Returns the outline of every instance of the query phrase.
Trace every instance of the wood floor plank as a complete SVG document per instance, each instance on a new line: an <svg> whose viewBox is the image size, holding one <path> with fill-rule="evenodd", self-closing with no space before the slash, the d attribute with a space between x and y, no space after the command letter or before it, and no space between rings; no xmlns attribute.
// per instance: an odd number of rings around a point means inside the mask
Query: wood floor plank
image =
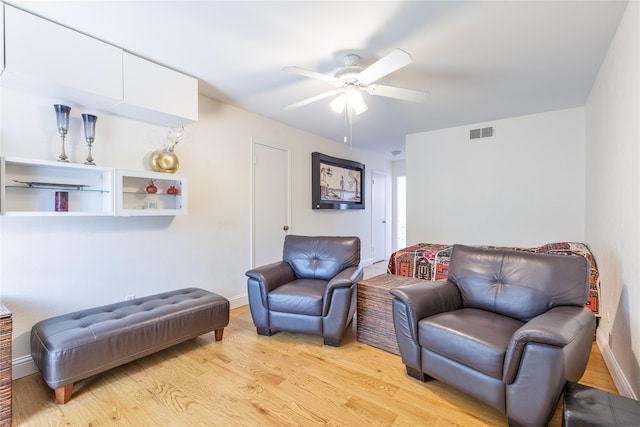
<svg viewBox="0 0 640 427"><path fill-rule="evenodd" d="M348 330L341 348L324 346L322 338L302 334L280 333L267 337L257 335L251 319L249 308L245 306L232 310L230 324L225 330L223 341L216 342L213 332L74 384L73 398L65 405L57 405L53 393L37 374L13 381L13 426L316 426L414 426L418 425L483 427L506 425L506 417L484 404L438 381L421 382L407 376L399 356L355 341L354 325ZM596 345L582 383L616 393L615 388ZM561 426L560 404L550 425Z"/></svg>

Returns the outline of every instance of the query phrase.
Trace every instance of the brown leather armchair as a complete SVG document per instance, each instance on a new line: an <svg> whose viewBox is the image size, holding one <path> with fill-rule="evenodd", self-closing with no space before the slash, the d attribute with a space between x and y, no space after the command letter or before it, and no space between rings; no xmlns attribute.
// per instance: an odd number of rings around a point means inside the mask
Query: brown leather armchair
<svg viewBox="0 0 640 427"><path fill-rule="evenodd" d="M542 426L549 422L567 380L577 382L584 373L590 355L595 327L595 318L592 312L583 306L587 300L589 285L589 261L580 256L535 254L521 251L485 249L455 244L449 264L448 279L393 288L393 319L400 352L409 375L423 381L428 376L452 385L506 414L510 426Z"/></svg>
<svg viewBox="0 0 640 427"><path fill-rule="evenodd" d="M360 239L356 237L316 237L287 235L284 242L283 261L255 268L246 272L248 279L248 294L251 313L258 334L269 336L276 331L299 332L322 336L326 345L339 346L345 331L353 318L356 308L356 284L363 278L363 272L360 266Z"/></svg>

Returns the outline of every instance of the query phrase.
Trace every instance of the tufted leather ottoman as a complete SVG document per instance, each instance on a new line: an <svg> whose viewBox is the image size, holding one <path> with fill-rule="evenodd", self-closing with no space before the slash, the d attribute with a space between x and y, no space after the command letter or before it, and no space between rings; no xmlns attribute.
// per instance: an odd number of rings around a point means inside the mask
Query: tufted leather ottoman
<svg viewBox="0 0 640 427"><path fill-rule="evenodd" d="M621 396L573 382L567 382L564 392L563 427L606 426L640 426L640 401Z"/></svg>
<svg viewBox="0 0 640 427"><path fill-rule="evenodd" d="M43 320L33 326L31 332L31 354L45 381L55 392L57 403L66 403L71 397L73 383L214 330L216 341L222 340L223 328L229 324L229 301L222 296L197 288L187 288L79 311Z"/></svg>

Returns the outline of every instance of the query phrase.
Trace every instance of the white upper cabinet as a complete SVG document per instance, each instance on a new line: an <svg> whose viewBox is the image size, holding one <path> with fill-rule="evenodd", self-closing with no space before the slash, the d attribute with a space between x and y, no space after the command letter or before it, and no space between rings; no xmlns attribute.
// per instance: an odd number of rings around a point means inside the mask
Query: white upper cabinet
<svg viewBox="0 0 640 427"><path fill-rule="evenodd" d="M123 51L124 101L115 107L115 111L119 114L158 124L158 120L165 124L175 128L198 120L198 84L197 79L188 76Z"/></svg>
<svg viewBox="0 0 640 427"><path fill-rule="evenodd" d="M110 107L122 99L122 50L106 43L7 5L4 9L5 17L5 69L2 75L2 84L17 89L57 98L61 103L69 102L80 107L103 109Z"/></svg>
<svg viewBox="0 0 640 427"><path fill-rule="evenodd" d="M11 88L57 99L59 103L67 103L75 107L88 108L169 127L176 127L198 121L198 81L194 78L125 52L120 48L8 5L4 4L4 45L4 56L0 55L1 84ZM4 72L1 66L4 57Z"/></svg>

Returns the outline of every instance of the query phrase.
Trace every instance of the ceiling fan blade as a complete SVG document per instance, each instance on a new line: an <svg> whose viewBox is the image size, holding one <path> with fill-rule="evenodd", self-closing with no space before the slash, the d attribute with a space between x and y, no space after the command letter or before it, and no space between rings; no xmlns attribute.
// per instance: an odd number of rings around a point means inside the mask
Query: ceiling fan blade
<svg viewBox="0 0 640 427"><path fill-rule="evenodd" d="M319 80L328 82L334 84L338 81L335 77L317 72L305 69L300 67L294 66L283 67L284 71L290 72Z"/></svg>
<svg viewBox="0 0 640 427"><path fill-rule="evenodd" d="M337 94L341 92L341 90L334 90L330 91L311 97L306 99L290 105L283 109L288 111L295 109L309 104L317 101Z"/></svg>
<svg viewBox="0 0 640 427"><path fill-rule="evenodd" d="M425 92L421 91L390 86L384 85L375 84L367 86L366 90L368 94L374 95L388 97L412 102L421 103L426 102L429 96L429 92Z"/></svg>
<svg viewBox="0 0 640 427"><path fill-rule="evenodd" d="M412 63L413 61L410 55L406 52L400 49L395 49L395 50L383 57L359 73L359 82L367 85L391 73Z"/></svg>

